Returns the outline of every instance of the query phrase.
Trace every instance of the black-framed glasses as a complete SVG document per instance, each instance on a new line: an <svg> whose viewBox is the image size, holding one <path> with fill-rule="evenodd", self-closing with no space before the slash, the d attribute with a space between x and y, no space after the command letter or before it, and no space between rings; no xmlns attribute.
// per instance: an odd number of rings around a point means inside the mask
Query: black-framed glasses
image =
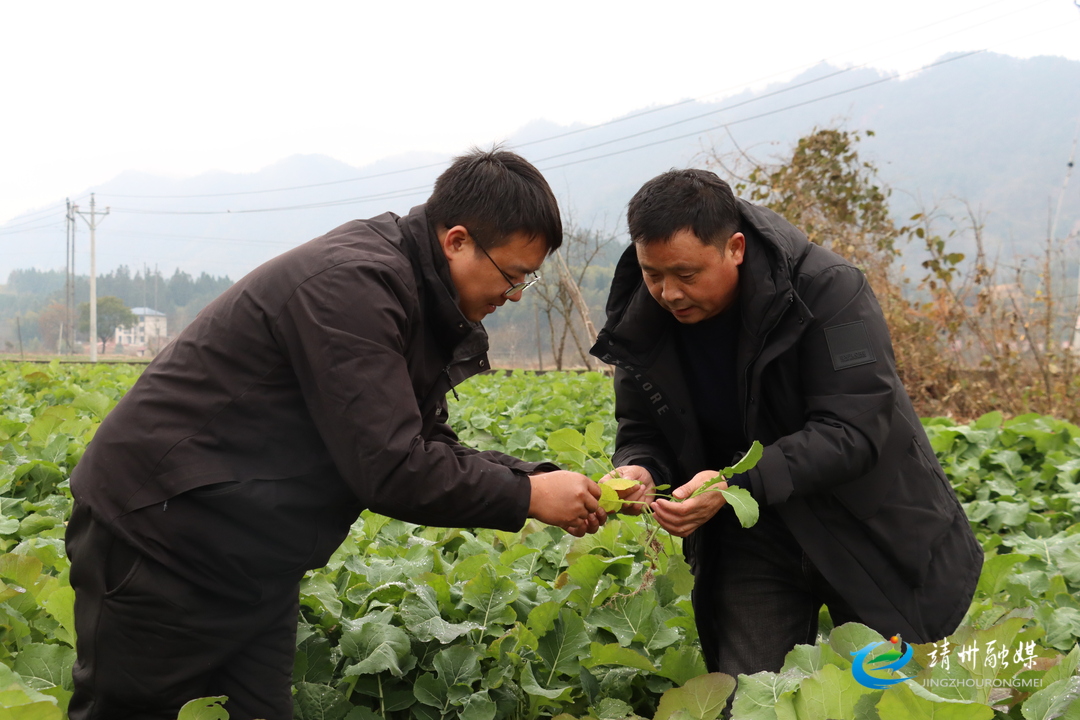
<svg viewBox="0 0 1080 720"><path fill-rule="evenodd" d="M515 283L511 277L500 268L487 251L481 244L474 239L474 242L481 250L493 265L510 285L508 289L502 293L504 297L509 297L534 285L542 278L534 272L532 278L524 281Z"/></svg>

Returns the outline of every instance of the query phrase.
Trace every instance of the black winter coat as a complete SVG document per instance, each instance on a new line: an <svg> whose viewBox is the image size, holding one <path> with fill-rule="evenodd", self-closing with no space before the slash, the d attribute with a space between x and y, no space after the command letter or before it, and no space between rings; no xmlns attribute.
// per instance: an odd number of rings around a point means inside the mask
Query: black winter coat
<svg viewBox="0 0 1080 720"><path fill-rule="evenodd" d="M503 454L463 448L447 423L446 393L455 384L488 368L486 331L462 317L444 255L420 205L404 218L390 213L349 223L261 265L212 302L146 369L140 379L103 422L71 478L72 495L124 539L191 580L256 602L264 579L294 577L324 564L363 508L420 524L519 529L526 519L530 498L528 473L541 467Z"/></svg>
<svg viewBox="0 0 1080 720"><path fill-rule="evenodd" d="M738 273L742 321L738 351L738 385L747 438L765 444L763 458L749 474L756 497L773 507L822 574L869 626L886 635L899 633L909 642L932 642L954 631L969 607L984 558L965 515L934 454L917 415L899 379L883 314L862 272L836 254L808 242L803 234L773 212L739 201L747 253ZM681 369L674 329L676 321L649 296L632 245L618 263L608 302L608 321L591 353L615 366L617 433L615 465L641 464L658 469L661 482L683 483L706 467L704 445ZM699 574L705 557L722 549L701 547L708 524L686 539L687 555Z"/></svg>

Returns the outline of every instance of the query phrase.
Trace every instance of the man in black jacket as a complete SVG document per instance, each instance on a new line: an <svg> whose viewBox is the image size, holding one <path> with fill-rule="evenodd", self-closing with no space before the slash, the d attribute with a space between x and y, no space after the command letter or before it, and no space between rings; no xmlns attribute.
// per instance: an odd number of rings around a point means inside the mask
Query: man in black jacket
<svg viewBox="0 0 1080 720"><path fill-rule="evenodd" d="M651 505L661 526L685 540L686 553L695 573L694 608L707 667L733 675L779 669L794 644L815 642L820 606L827 605L835 625L857 620L888 636L899 634L908 642L932 642L954 631L968 608L981 570L982 553L899 379L883 315L862 272L836 254L808 242L803 234L772 212L735 199L728 185L707 170L673 170L647 182L629 203L628 218L632 243L618 264L607 305L608 319L592 353L614 366L618 428L614 464L644 484L626 499L642 500L654 485L670 483L679 501L655 500ZM758 466L729 482L749 490L762 507L760 521L752 528L742 529L720 493L690 494L747 450L754 439L766 446Z"/></svg>
<svg viewBox="0 0 1080 720"><path fill-rule="evenodd" d="M390 213L342 226L260 266L215 300L158 356L102 424L71 478L75 506L67 535L78 637L70 718L175 718L183 702L201 696L226 695L231 718L291 719L291 683L298 611L298 583L306 570L324 565L364 508L415 523L516 530L531 516L581 536L605 519L597 504L600 489L583 475L461 446L447 423L446 391L487 367L487 336L480 321L507 301L518 301L548 253L560 246L562 234L558 208L549 186L536 169L513 153L497 151L459 157L437 181L431 199L402 218Z"/></svg>

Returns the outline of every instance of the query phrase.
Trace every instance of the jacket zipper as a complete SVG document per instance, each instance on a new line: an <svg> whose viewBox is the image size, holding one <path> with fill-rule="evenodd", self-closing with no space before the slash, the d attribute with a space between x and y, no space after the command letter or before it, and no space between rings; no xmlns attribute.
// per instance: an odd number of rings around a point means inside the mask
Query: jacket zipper
<svg viewBox="0 0 1080 720"><path fill-rule="evenodd" d="M450 364L447 364L444 368L442 372L445 375L451 391L456 401L458 401L459 397L453 384L449 372Z"/></svg>
<svg viewBox="0 0 1080 720"><path fill-rule="evenodd" d="M748 424L749 412L749 407L753 402L753 398L750 394L751 390L750 383L750 371L765 348L768 337L780 323L786 313L790 308L794 301L794 293L792 290L788 297L788 308L781 312L773 324L765 333L762 337L759 347L755 355L748 364L744 371L744 385L746 389L746 401L744 407L744 436L750 441L754 440L750 436Z"/></svg>

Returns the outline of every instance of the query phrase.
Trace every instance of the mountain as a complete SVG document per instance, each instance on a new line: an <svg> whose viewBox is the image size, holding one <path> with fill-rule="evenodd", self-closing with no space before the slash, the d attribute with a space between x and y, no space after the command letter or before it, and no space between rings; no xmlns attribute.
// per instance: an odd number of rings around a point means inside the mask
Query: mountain
<svg viewBox="0 0 1080 720"><path fill-rule="evenodd" d="M875 70L837 68L822 64L790 81L710 103L691 101L667 108L647 108L597 127L561 127L545 121L532 122L505 140L506 147L516 149L543 169L568 216L579 226L621 232L626 201L645 180L671 167L703 164L709 151L728 155L740 149L765 160L784 155L797 138L818 127L840 124L849 129L875 131L860 146L861 155L877 164L882 180L894 189L893 207L901 218L924 206L943 202L956 212L964 200L983 215L988 240L1010 251L1034 251L1047 233L1049 219L1058 201L1080 114L1080 62L1048 57L1023 60L985 53L941 58L939 64L910 78L895 80ZM238 277L273 256L353 218L371 216L387 210L403 213L425 199L449 156L419 152L356 168L323 156L294 156L251 174L210 173L182 180L130 172L95 188L98 209L111 208L97 231L98 269L102 274L119 266L143 267ZM38 223L31 214L0 227L0 280L17 268L55 269L65 266L62 210L47 229L27 230ZM1080 178L1069 184L1058 236L1080 228ZM78 272L87 272L88 235L85 222L77 230ZM80 210L89 211L88 199L79 200Z"/></svg>

